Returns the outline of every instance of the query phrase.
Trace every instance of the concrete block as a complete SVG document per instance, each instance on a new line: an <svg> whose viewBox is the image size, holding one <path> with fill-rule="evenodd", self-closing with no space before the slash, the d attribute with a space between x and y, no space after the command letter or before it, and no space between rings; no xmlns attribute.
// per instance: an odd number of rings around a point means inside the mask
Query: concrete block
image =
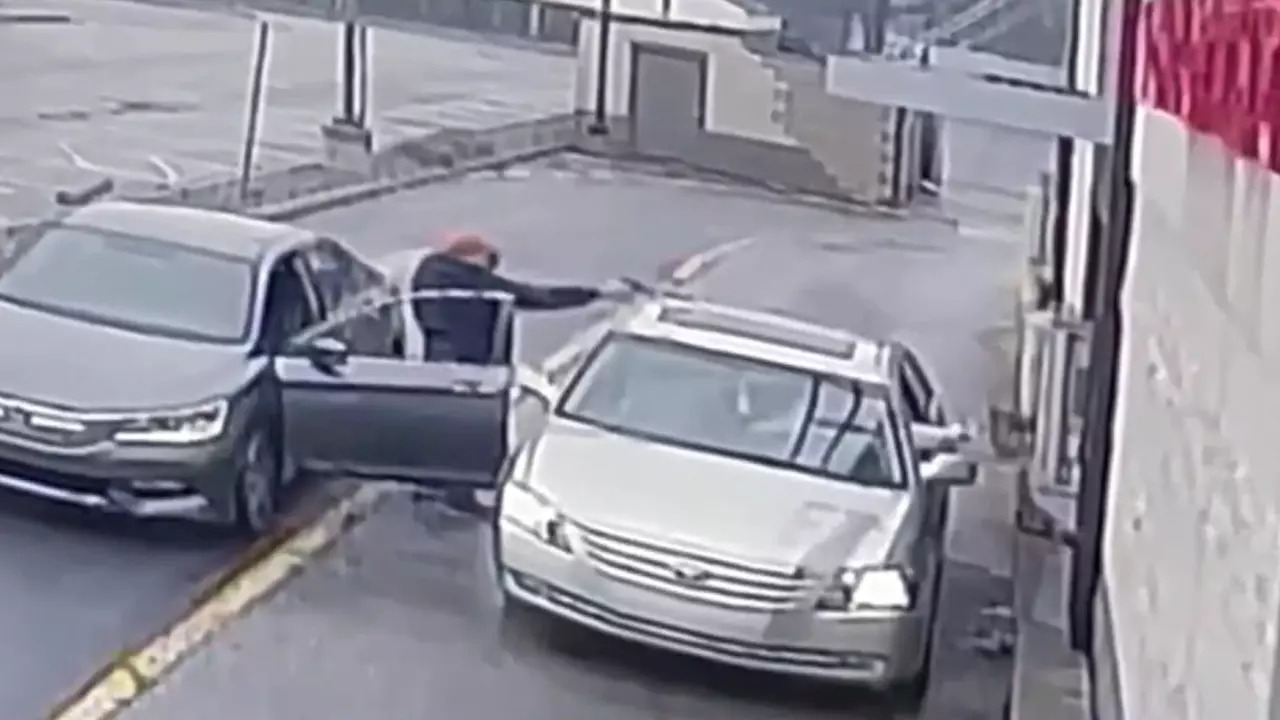
<svg viewBox="0 0 1280 720"><path fill-rule="evenodd" d="M321 127L325 165L350 171L368 174L372 171L373 145L372 132L367 128L357 126L340 119L336 119Z"/></svg>

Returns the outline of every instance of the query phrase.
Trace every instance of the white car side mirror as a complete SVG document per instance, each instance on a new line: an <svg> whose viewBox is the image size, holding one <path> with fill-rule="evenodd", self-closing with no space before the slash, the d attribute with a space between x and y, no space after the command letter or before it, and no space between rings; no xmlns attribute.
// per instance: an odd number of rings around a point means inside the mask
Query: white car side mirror
<svg viewBox="0 0 1280 720"><path fill-rule="evenodd" d="M910 428L913 444L918 452L929 453L959 453L973 440L973 433L965 423L952 423L948 425L941 426L919 423L913 423Z"/></svg>
<svg viewBox="0 0 1280 720"><path fill-rule="evenodd" d="M514 380L515 387L521 390L532 394L540 399L544 404L549 406L556 392L555 387L551 381L539 371L524 365L517 365L515 369Z"/></svg>
<svg viewBox="0 0 1280 720"><path fill-rule="evenodd" d="M975 484L977 471L975 463L956 453L943 452L935 455L920 466L921 478L927 483L949 487L971 486Z"/></svg>

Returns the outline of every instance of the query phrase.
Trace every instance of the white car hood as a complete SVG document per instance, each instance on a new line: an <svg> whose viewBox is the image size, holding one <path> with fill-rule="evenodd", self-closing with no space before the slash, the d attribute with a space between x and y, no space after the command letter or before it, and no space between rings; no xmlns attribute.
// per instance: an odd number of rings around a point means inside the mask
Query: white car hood
<svg viewBox="0 0 1280 720"><path fill-rule="evenodd" d="M532 483L556 502L563 513L574 521L632 536L718 556L827 573L845 564L869 564L883 561L910 502L906 492L862 487L695 451L620 436L559 419L550 425L537 447L530 470Z"/></svg>

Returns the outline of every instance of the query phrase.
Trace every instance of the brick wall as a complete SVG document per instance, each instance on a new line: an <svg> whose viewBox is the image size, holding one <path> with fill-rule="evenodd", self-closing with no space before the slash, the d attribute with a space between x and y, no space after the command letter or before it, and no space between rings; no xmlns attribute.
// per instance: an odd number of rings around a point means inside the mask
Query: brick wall
<svg viewBox="0 0 1280 720"><path fill-rule="evenodd" d="M1118 677L1127 717L1138 720L1266 720L1272 703L1280 596L1280 440L1275 431L1280 403L1280 178L1232 152L1216 137L1189 132L1183 123L1159 111L1143 111L1138 121L1135 166L1138 182L1133 251L1123 299L1127 325L1120 360L1120 392L1103 572L1110 599Z"/></svg>

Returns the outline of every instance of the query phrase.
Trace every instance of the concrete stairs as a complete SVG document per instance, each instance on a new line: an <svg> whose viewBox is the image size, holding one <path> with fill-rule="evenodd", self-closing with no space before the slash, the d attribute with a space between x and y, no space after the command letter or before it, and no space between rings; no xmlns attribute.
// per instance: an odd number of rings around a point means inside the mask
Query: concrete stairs
<svg viewBox="0 0 1280 720"><path fill-rule="evenodd" d="M852 197L869 202L884 202L891 199L890 168L892 162L893 110L889 108L830 95L824 91L823 64L806 58L779 55L760 59L776 78L784 103L779 109L786 133L797 141L820 164L842 192Z"/></svg>

